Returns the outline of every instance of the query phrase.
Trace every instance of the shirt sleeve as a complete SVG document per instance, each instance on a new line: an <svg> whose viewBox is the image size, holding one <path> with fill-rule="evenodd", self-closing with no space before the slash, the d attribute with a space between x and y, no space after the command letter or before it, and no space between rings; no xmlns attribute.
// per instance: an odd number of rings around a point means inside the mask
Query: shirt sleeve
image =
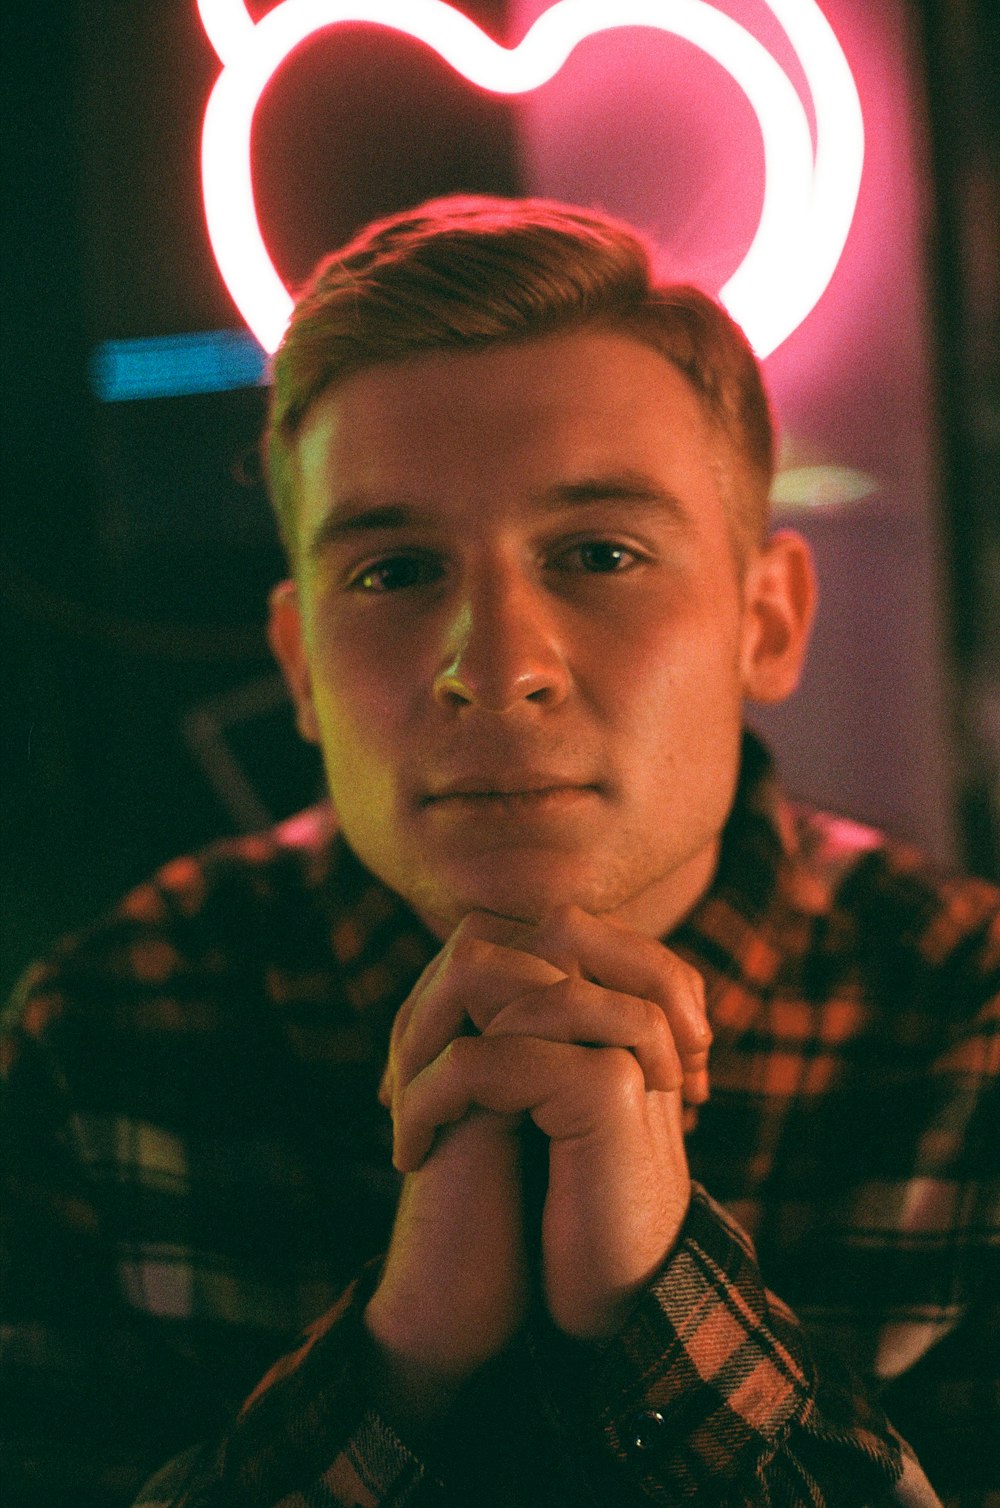
<svg viewBox="0 0 1000 1508"><path fill-rule="evenodd" d="M915 1459L885 1418L831 1357L821 1369L793 1314L763 1287L747 1237L703 1190L696 1189L680 1243L619 1334L596 1354L538 1326L524 1345L525 1374L517 1381L517 1357L490 1401L484 1391L444 1423L440 1436L465 1437L464 1468L449 1473L443 1452L423 1460L366 1401L366 1338L362 1311L378 1274L365 1274L260 1385L220 1447L183 1457L157 1476L140 1497L136 1508L217 1508L230 1502L260 1508L391 1508L530 1501L555 1507L698 1503L765 1508L904 1505L929 1508L939 1503ZM491 1465L490 1447L470 1449L471 1421L488 1413L495 1447L498 1431L506 1435L506 1453L521 1456L521 1479L537 1483L529 1500L511 1477L504 1488ZM523 1428L514 1421L511 1393L518 1392Z"/></svg>
<svg viewBox="0 0 1000 1508"><path fill-rule="evenodd" d="M363 1321L363 1310L378 1277L375 1264L350 1286L336 1305L309 1328L300 1347L279 1361L255 1390L220 1444L190 1450L159 1471L140 1493L134 1508L217 1508L230 1503L263 1508L307 1508L311 1505L343 1505L347 1508L442 1508L451 1501L443 1484L367 1402L370 1348Z"/></svg>
<svg viewBox="0 0 1000 1508"><path fill-rule="evenodd" d="M445 1417L415 1442L395 1430L391 1416L375 1407L370 1382L375 1351L364 1323L364 1311L381 1271L381 1259L370 1264L331 1310L308 1330L301 1346L274 1366L248 1400L221 1443L188 1452L161 1470L144 1488L134 1508L300 1508L473 1508L522 1508L527 1504L580 1508L591 1501L586 1482L554 1431L532 1373L532 1357L520 1343L474 1378Z"/></svg>
<svg viewBox="0 0 1000 1508"><path fill-rule="evenodd" d="M750 1239L721 1206L696 1184L687 1220L669 1260L638 1302L623 1330L590 1358L550 1333L537 1348L538 1368L549 1380L554 1414L585 1443L591 1472L611 1501L668 1505L689 1502L748 1505L938 1503L931 1489L913 1497L922 1474L904 1444L884 1415L833 1354L819 1355L789 1308L763 1285Z"/></svg>

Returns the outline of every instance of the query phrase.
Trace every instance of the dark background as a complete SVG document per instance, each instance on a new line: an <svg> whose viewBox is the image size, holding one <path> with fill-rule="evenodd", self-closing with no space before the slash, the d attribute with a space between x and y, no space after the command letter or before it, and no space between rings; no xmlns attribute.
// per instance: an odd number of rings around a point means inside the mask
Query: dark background
<svg viewBox="0 0 1000 1508"><path fill-rule="evenodd" d="M211 260L198 195L196 168L201 112L218 68L191 4L52 0L44 6L10 5L2 10L4 87L3 665L1 986L55 934L80 924L171 854L291 812L319 792L318 764L297 739L263 637L264 596L283 567L254 463L263 389L109 405L95 399L87 363L101 340L237 327L238 320ZM913 0L907 13L918 59L913 110L926 127L928 318L934 353L932 405L942 485L936 504L946 611L943 657L948 692L949 801L960 862L997 876L1000 760L1000 139L998 15L994 0ZM258 204L284 232L271 244L276 264L293 278L305 275L315 255L373 216L453 188L515 193L524 189L509 108L448 77L411 47L360 29L342 41L349 61L334 94L324 84L322 50L307 44L288 66L303 109L284 125L265 98L257 123L268 145L258 164ZM464 10L497 37L505 36L505 0L465 0ZM339 144L322 199L312 186L325 141Z"/></svg>

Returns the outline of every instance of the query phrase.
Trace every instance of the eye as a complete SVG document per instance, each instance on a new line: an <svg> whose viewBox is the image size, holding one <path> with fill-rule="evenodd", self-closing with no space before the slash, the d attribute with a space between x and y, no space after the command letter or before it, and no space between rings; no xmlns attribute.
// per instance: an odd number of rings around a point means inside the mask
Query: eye
<svg viewBox="0 0 1000 1508"><path fill-rule="evenodd" d="M350 588L363 593L378 594L394 592L428 584L440 578L441 568L438 562L432 558L414 554L400 554L379 560L367 566L352 578Z"/></svg>
<svg viewBox="0 0 1000 1508"><path fill-rule="evenodd" d="M638 564L638 557L634 551L617 541L596 539L583 541L566 550L558 557L557 564L563 569L591 574L621 574Z"/></svg>

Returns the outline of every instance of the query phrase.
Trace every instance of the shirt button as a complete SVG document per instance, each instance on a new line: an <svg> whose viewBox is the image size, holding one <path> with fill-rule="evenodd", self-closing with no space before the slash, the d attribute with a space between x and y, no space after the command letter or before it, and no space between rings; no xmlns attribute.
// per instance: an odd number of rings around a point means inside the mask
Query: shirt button
<svg viewBox="0 0 1000 1508"><path fill-rule="evenodd" d="M635 1415L631 1421L630 1440L633 1449L639 1452L655 1451L662 1445L666 1429L666 1422L663 1415L658 1410L645 1410Z"/></svg>

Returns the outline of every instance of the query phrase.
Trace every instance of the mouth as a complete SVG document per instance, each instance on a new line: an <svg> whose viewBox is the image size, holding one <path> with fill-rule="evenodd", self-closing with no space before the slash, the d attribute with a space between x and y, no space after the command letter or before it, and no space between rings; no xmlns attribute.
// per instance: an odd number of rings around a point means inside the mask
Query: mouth
<svg viewBox="0 0 1000 1508"><path fill-rule="evenodd" d="M483 781L458 782L439 791L426 794L420 803L425 807L458 806L478 808L482 810L515 810L569 805L583 798L600 794L597 784L548 779L495 782Z"/></svg>

